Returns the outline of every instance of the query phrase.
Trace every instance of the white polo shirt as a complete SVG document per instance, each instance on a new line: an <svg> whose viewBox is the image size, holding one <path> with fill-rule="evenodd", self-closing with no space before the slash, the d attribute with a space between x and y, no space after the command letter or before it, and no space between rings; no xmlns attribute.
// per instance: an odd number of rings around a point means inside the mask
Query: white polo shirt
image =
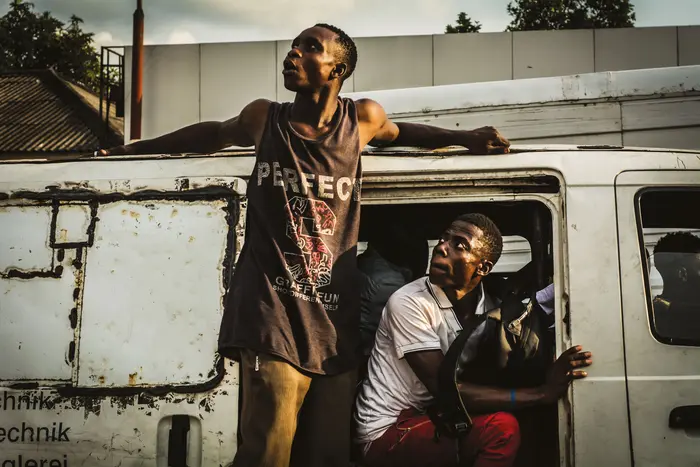
<svg viewBox="0 0 700 467"><path fill-rule="evenodd" d="M462 328L449 300L441 288L430 283L429 278L423 277L403 287L392 295L383 311L368 365L368 374L357 398L354 419L357 431L356 443L366 444L380 437L395 422L402 411L411 408L423 410L433 399L425 385L420 381L404 358L405 354L416 351L439 350L445 353ZM475 313L481 314L497 307L498 303L484 292L483 285L480 285L480 299Z"/></svg>

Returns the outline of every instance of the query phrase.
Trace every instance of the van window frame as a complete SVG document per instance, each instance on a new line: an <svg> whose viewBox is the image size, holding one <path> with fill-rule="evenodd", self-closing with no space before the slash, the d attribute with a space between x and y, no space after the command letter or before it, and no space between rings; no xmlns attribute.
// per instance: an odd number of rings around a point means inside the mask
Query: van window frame
<svg viewBox="0 0 700 467"><path fill-rule="evenodd" d="M659 185L657 186L650 186L642 188L635 193L634 200L635 217L639 243L639 252L641 256L641 261L646 267L647 263L645 251L646 249L644 241L644 228L642 216L642 198L646 193L653 192L700 192L700 187L689 185L685 186L679 185ZM668 337L660 335L656 329L650 273L649 268L645 267L642 272L644 288L645 299L649 329L653 338L658 342L665 345L676 346L681 346L700 347L700 337L697 339L692 339Z"/></svg>
<svg viewBox="0 0 700 467"><path fill-rule="evenodd" d="M397 195L392 196L392 188L384 187L378 189L371 186L371 191L382 191L380 196L365 197L363 192L362 205L436 204L441 203L467 204L472 203L514 203L528 201L541 203L551 216L552 280L555 286L554 327L555 354L559 355L569 346L572 333L568 298L569 294L569 256L566 244L566 185L561 174L551 171L543 171L537 175L546 175L545 182L539 186L534 186L533 172L509 171L507 180L503 180L503 173L468 173L456 175L449 173L440 174L453 180L463 178L473 183L453 190L450 194L427 192L419 188L399 191ZM574 461L574 429L573 410L565 409L574 402L570 391L557 406L558 458L566 460L571 465ZM489 180L488 184L479 185L482 180ZM363 189L368 185L363 182Z"/></svg>

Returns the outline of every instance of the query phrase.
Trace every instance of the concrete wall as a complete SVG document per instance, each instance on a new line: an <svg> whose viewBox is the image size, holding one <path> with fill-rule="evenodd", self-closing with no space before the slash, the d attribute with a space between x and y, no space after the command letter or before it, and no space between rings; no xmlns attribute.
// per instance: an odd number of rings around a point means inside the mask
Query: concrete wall
<svg viewBox="0 0 700 467"><path fill-rule="evenodd" d="M700 64L700 26L599 30L545 31L369 38L357 38L359 58L357 70L344 86L346 92L401 88L565 75L571 74ZM289 41L268 42L154 46L146 47L144 81L143 138L153 137L191 123L213 119L220 120L235 116L248 101L260 97L279 100L290 100L293 95L283 88L281 73L282 61L289 47ZM126 66L126 137L129 138L131 49L127 48Z"/></svg>

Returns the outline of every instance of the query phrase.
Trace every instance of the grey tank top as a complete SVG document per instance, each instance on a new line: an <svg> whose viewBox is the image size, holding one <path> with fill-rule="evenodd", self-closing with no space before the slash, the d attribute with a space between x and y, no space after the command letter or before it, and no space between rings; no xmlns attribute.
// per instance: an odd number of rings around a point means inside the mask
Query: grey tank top
<svg viewBox="0 0 700 467"><path fill-rule="evenodd" d="M315 374L338 374L354 368L357 362L359 342L359 278L356 255L360 219L361 155L357 112L353 100L340 99L329 133L316 140L303 137L290 125L291 103L271 103L264 133L257 151L256 163L248 184L248 203L245 241L227 297L219 338L220 353L235 356L236 349L244 348L278 356L300 369Z"/></svg>

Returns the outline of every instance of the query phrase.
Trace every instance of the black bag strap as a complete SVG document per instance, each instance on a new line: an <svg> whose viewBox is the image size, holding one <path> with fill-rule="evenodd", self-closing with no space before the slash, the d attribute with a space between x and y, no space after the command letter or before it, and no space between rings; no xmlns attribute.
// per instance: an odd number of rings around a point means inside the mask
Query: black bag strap
<svg viewBox="0 0 700 467"><path fill-rule="evenodd" d="M473 423L459 394L457 383L458 360L466 343L475 330L487 319L488 315L484 314L473 317L468 321L450 346L438 370L438 396L431 416L436 426L448 436L455 437L467 434Z"/></svg>
<svg viewBox="0 0 700 467"><path fill-rule="evenodd" d="M438 395L435 405L432 410L431 417L438 428L448 436L457 437L468 433L473 423L459 392L457 379L459 367L458 363L467 342L477 328L487 320L493 320L500 324L502 318L509 322L509 317L521 317L526 308L515 296L507 296L498 308L482 314L471 317L465 324L463 328L448 349L438 371Z"/></svg>

